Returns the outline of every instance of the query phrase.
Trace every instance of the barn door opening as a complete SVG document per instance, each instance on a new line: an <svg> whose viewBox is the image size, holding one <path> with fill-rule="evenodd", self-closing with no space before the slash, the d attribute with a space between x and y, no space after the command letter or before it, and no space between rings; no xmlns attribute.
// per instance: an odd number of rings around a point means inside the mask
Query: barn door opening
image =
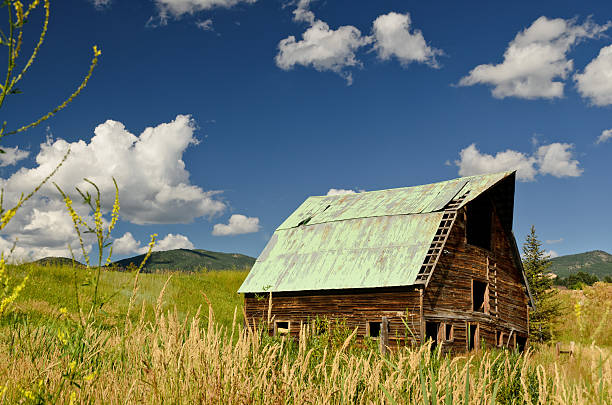
<svg viewBox="0 0 612 405"><path fill-rule="evenodd" d="M425 333L425 341L432 340L431 350L435 349L438 343L439 338L440 324L439 322L433 322L427 321L426 324Z"/></svg>
<svg viewBox="0 0 612 405"><path fill-rule="evenodd" d="M479 344L479 338L480 340L479 331L479 323L467 323L467 345L468 351L473 350L478 350L480 345Z"/></svg>
<svg viewBox="0 0 612 405"><path fill-rule="evenodd" d="M520 352L522 352L525 350L527 342L527 337L523 335L517 335L516 340L517 347Z"/></svg>

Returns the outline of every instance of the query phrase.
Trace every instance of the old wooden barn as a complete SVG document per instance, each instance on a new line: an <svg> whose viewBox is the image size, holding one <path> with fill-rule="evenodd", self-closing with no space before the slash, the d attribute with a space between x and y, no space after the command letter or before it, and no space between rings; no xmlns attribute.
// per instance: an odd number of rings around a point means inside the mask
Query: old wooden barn
<svg viewBox="0 0 612 405"><path fill-rule="evenodd" d="M429 338L446 350L461 351L479 348L483 341L488 346L525 347L528 335L528 306L531 300L515 239L512 232L515 181L515 172L465 177L433 184L336 196L311 196L278 227L239 290L245 297L246 322L260 324L268 319L269 299L272 295L270 333L298 336L301 325L320 317L343 320L350 329L358 328L358 336L381 339L390 346L401 344L417 344Z"/></svg>

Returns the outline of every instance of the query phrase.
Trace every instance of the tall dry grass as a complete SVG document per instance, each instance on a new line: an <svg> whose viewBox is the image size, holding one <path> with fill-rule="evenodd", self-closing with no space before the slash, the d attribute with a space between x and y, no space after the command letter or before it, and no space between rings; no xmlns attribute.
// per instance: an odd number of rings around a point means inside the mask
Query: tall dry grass
<svg viewBox="0 0 612 405"><path fill-rule="evenodd" d="M555 331L555 338L562 341L573 341L588 345L595 343L596 345L612 347L612 283L597 282L592 286L585 286L579 290L564 290L559 296L564 315L560 318Z"/></svg>
<svg viewBox="0 0 612 405"><path fill-rule="evenodd" d="M594 346L578 346L575 356L558 358L552 348L540 347L537 352L522 354L505 351L489 351L453 357L443 357L426 346L418 348L402 348L382 357L376 349L356 343L354 331L336 329L333 339L313 335L303 326L300 341L273 338L238 323L236 310L231 328L222 327L215 321L213 309L182 321L175 311L162 312L163 290L156 302L151 304L155 315L153 321L141 316L140 321L109 329L89 323L83 328L66 314L59 314L53 322L37 327L22 320L8 328L0 336L0 403L34 403L53 402L76 403L162 403L293 404L398 403L491 404L496 403L519 404L610 404L612 375L611 350ZM144 314L146 310L144 303L137 311Z"/></svg>

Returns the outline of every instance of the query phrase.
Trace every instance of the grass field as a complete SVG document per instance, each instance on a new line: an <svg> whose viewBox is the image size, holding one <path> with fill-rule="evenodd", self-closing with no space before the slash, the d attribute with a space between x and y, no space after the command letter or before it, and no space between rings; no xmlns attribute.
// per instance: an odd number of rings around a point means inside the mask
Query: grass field
<svg viewBox="0 0 612 405"><path fill-rule="evenodd" d="M606 320L612 304L612 285L600 283L583 291L563 292L561 297L567 310L556 332L558 339L577 341L575 356L558 357L553 346L541 346L526 354L492 350L445 358L427 348L403 348L382 357L375 346L354 344L352 331L340 328L319 336L313 336L305 329L299 343L270 337L241 327L241 297L234 293L247 273L231 271L185 274L176 273L140 275L134 307L128 322L126 317L135 276L125 273L108 272L101 275L101 292L106 296L116 293L92 322L81 325L78 320L71 268L50 266L12 269L31 276L11 315L0 324L0 403L239 403L276 404L329 403L510 404L612 404L611 322ZM92 295L91 286L84 286L80 295L82 304ZM79 284L88 278L81 274Z"/></svg>
<svg viewBox="0 0 612 405"><path fill-rule="evenodd" d="M145 320L150 321L154 320L153 307L165 283L168 282L164 292L163 311L176 309L178 318L182 320L190 314L193 315L201 304L208 311L205 295L210 301L217 316L217 322L226 327L231 326L234 309L242 305L242 298L236 292L247 274L247 270L227 270L193 273L170 272L147 274L139 274L138 285L133 306L139 310L144 302L150 304L145 306ZM44 323L58 315L59 308L66 308L70 317L77 319L77 308L74 284L75 272L70 266L49 265L45 266L24 265L13 268L18 279L29 274L29 280L16 303L15 307L18 317L28 317L30 322L39 322ZM102 308L105 315L100 321L106 326L121 326L125 321L125 316L134 287L134 277L132 273L112 271L102 271L99 286L101 296L109 301ZM87 308L93 294L93 285L83 285L88 279L85 269L76 269L81 305ZM137 319L140 315L139 311L135 311L131 319ZM242 318L241 310L238 315Z"/></svg>

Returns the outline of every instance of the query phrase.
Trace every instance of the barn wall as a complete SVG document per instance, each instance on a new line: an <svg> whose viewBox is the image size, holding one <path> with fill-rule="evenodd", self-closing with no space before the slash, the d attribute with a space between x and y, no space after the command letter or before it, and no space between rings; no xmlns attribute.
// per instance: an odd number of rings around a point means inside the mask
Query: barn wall
<svg viewBox="0 0 612 405"><path fill-rule="evenodd" d="M479 336L488 347L496 344L496 332L504 332L506 341L514 329L513 335L527 336L527 301L521 274L514 264L511 245L498 217L493 212L491 250L485 249L467 244L465 235L466 221L466 207L459 211L454 225L450 232L445 248L446 253L441 256L424 295L424 319L431 321L446 322L454 325L454 340L443 343L445 347L454 351L462 351L467 349L467 322L480 325ZM472 311L472 279L489 283L490 314ZM497 307L495 303L495 291L497 291Z"/></svg>
<svg viewBox="0 0 612 405"><path fill-rule="evenodd" d="M386 316L389 321L389 345L408 344L415 343L405 326L404 321L408 323L414 335L418 335L420 322L419 297L419 290L412 288L397 288L399 289L354 290L343 292L334 291L329 293L320 291L296 294L278 293L272 295L272 305L271 314L276 321L290 321L291 335L295 337L299 336L300 323L306 324L313 321L317 317L325 317L330 320L343 319L347 326L351 331L358 326L358 337L361 338L366 335L366 326L368 321L375 322L381 322L382 317ZM246 294L245 299L245 307L246 315L250 325L258 325L266 327L269 301L267 293L260 295ZM274 322L269 325L269 332L273 334Z"/></svg>

